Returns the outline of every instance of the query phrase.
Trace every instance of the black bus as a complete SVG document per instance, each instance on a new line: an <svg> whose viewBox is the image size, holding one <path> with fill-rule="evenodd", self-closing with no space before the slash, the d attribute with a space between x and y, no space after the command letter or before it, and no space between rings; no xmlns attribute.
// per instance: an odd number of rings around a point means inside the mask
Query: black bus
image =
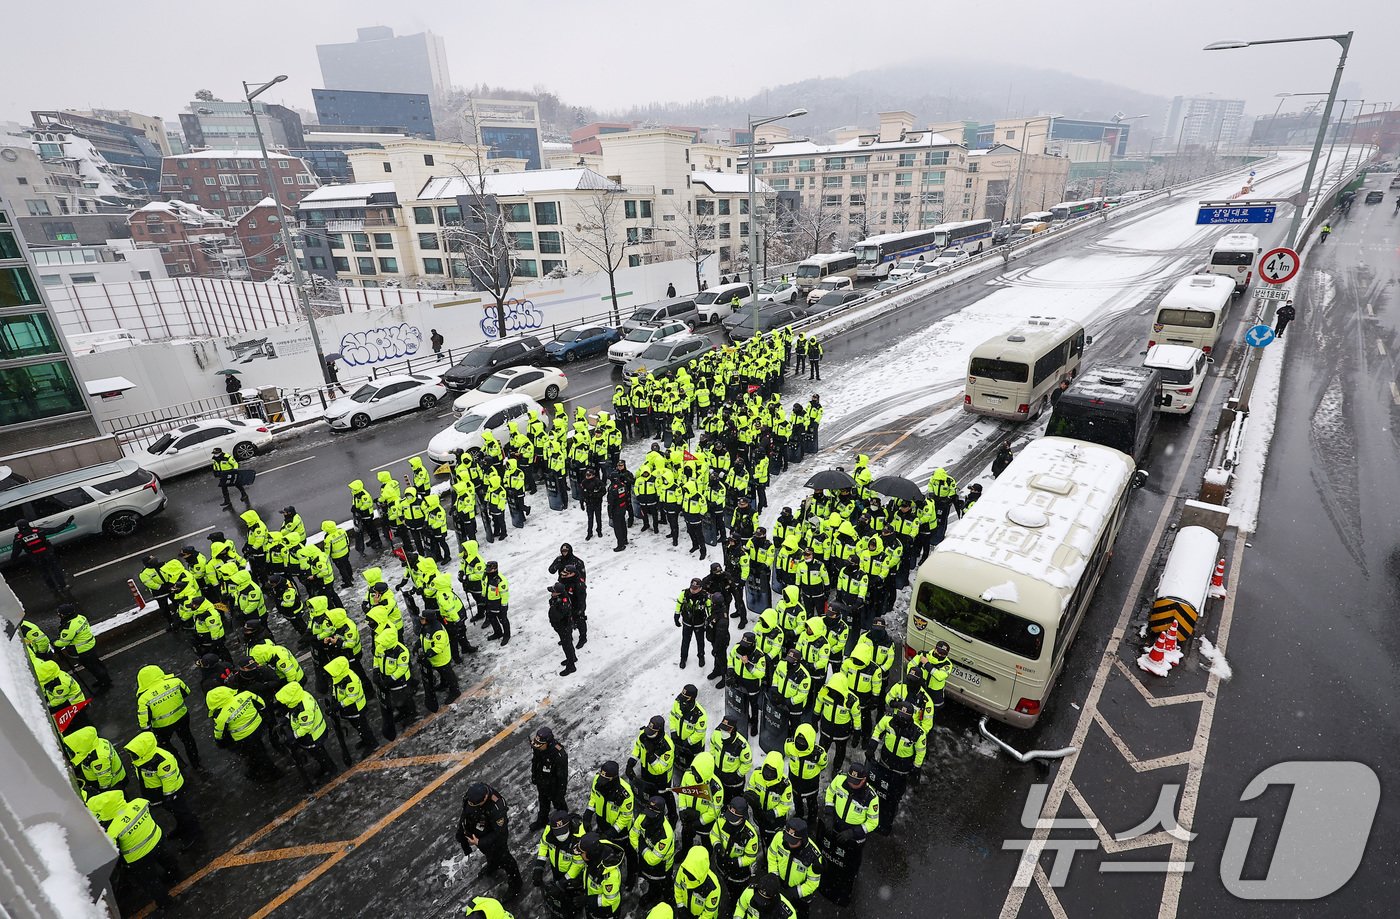
<svg viewBox="0 0 1400 919"><path fill-rule="evenodd" d="M1048 425L1047 435L1078 439L1114 448L1130 456L1139 467L1145 465L1157 422L1154 406L1161 390L1160 372L1153 368L1123 364L1098 364L1081 374L1059 397Z"/></svg>

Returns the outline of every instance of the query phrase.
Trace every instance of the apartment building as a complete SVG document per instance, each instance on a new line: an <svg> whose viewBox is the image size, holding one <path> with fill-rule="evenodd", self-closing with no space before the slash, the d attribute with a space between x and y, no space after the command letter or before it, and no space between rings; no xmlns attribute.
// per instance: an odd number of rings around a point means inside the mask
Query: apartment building
<svg viewBox="0 0 1400 919"><path fill-rule="evenodd" d="M167 202L152 202L133 212L127 219L132 239L138 247L158 249L170 277L195 276L241 278L246 277L243 251L237 238L235 223L220 215L184 201L174 200Z"/></svg>
<svg viewBox="0 0 1400 919"><path fill-rule="evenodd" d="M806 222L819 223L823 246L848 247L866 236L970 219L974 212L973 187L968 177L968 150L961 144L935 131L913 129L914 115L903 111L880 113L879 129L834 144L818 144L804 139L766 143L755 151L754 171L781 200L796 202ZM738 160L741 168L748 168L743 159Z"/></svg>
<svg viewBox="0 0 1400 919"><path fill-rule="evenodd" d="M1044 210L1063 199L1071 167L1071 159L1062 156L1025 153L1009 144L999 144L989 149L969 151L967 155L967 182L972 198L970 219L986 218L998 222L1018 218L1021 214Z"/></svg>
<svg viewBox="0 0 1400 919"><path fill-rule="evenodd" d="M271 184L260 153L235 150L213 149L165 157L161 167L161 193L168 200L177 199L222 217L237 218L266 197L277 195L285 208L294 210L298 201L321 184L314 171L301 159L281 153L268 154L275 182Z"/></svg>

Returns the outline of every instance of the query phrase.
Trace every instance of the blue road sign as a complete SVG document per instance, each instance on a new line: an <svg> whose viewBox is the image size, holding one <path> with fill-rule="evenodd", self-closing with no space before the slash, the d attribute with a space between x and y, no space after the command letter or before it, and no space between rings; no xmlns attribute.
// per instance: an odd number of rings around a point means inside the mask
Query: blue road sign
<svg viewBox="0 0 1400 919"><path fill-rule="evenodd" d="M1277 205L1242 205L1240 206L1203 206L1198 209L1196 224L1202 225L1268 224L1274 222Z"/></svg>
<svg viewBox="0 0 1400 919"><path fill-rule="evenodd" d="M1255 175L1257 174L1255 170L1251 170L1248 175L1251 177L1257 176Z"/></svg>
<svg viewBox="0 0 1400 919"><path fill-rule="evenodd" d="M1248 330L1245 336L1245 340L1248 345L1258 348L1262 348L1270 344L1274 340L1275 335L1272 329L1268 325L1260 324L1252 327Z"/></svg>

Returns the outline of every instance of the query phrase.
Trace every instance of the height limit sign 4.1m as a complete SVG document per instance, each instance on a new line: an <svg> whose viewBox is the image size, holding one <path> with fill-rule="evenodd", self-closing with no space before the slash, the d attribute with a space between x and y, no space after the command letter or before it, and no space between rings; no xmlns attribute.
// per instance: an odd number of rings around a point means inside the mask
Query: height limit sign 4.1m
<svg viewBox="0 0 1400 919"><path fill-rule="evenodd" d="M1295 250L1284 247L1277 247L1265 253L1259 262L1259 279L1268 284L1279 285L1287 283L1297 274L1300 266L1300 257Z"/></svg>

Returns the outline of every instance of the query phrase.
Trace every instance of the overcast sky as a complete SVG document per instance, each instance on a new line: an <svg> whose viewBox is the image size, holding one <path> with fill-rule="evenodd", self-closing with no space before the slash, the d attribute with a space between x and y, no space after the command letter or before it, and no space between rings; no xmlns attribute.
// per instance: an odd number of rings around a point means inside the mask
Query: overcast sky
<svg viewBox="0 0 1400 919"><path fill-rule="evenodd" d="M1217 0L1062 0L1054 2L1015 0L986 4L904 3L894 10L842 0L710 0L697 4L619 0L465 0L450 4L423 0L333 0L321 3L251 0L230 4L200 4L182 0L142 0L138 5L7 3L5 55L0 55L0 119L28 122L30 109L107 107L159 115L178 128L177 114L201 87L223 98L237 98L240 80L263 80L284 72L290 80L263 98L311 109L310 88L322 86L314 45L353 40L357 26L388 25L401 34L429 29L444 37L453 83L548 88L570 103L606 108L652 101L747 95L770 86L814 76L837 76L887 62L942 56L1038 64L1168 97L1209 93L1248 100L1252 114L1273 112L1276 93L1327 90L1338 52L1331 41L1208 53L1200 49L1210 41L1357 31L1345 78L1348 89L1368 98L1400 100L1395 40L1400 33L1400 6L1391 0L1277 0L1247 5Z"/></svg>

